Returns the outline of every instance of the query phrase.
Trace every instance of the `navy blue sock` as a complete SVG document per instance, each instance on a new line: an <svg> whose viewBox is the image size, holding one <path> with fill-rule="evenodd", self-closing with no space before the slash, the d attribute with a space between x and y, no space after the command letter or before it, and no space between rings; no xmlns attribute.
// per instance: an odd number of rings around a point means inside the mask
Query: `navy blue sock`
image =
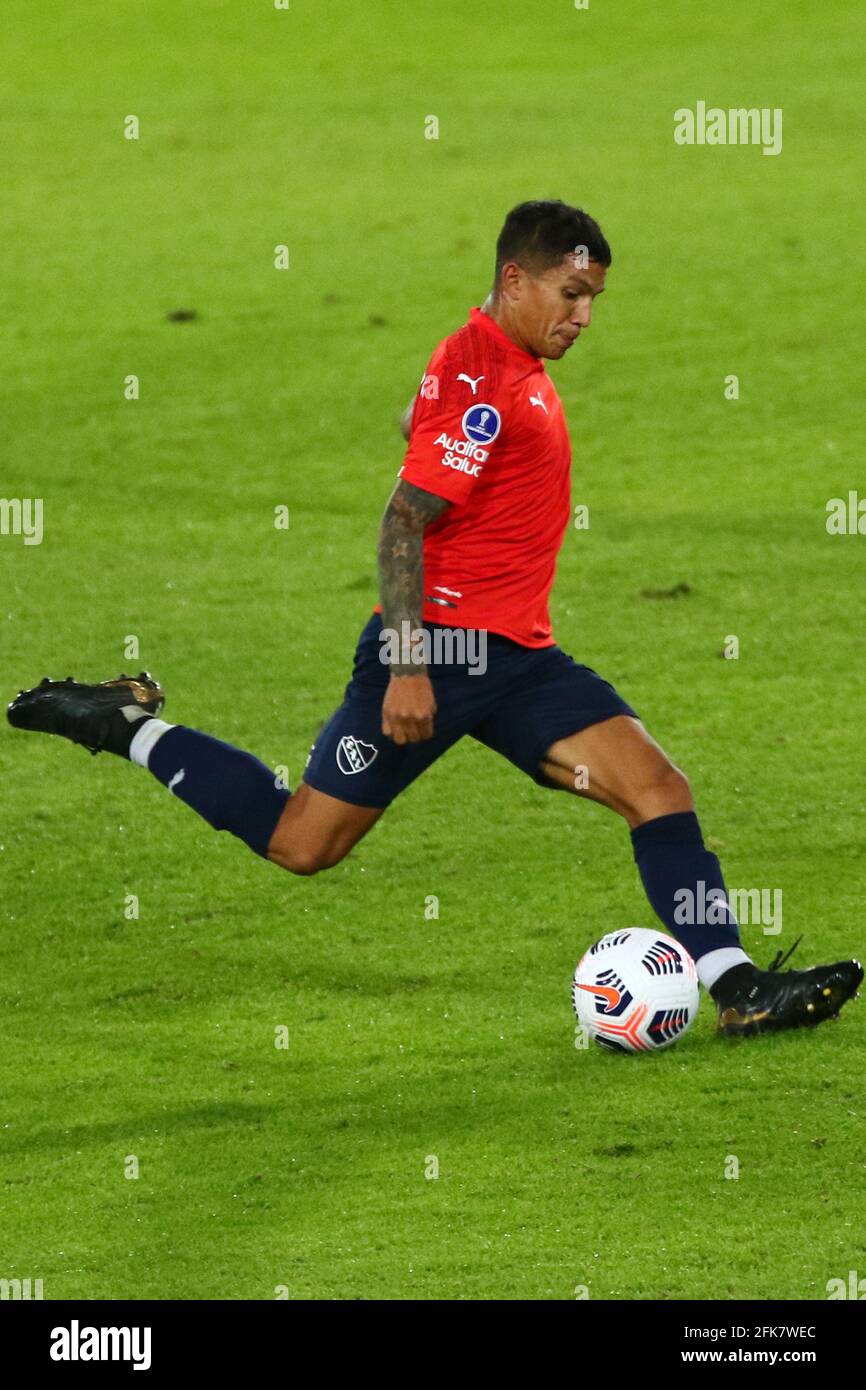
<svg viewBox="0 0 866 1390"><path fill-rule="evenodd" d="M657 817L638 826L631 833L635 859L650 903L670 934L682 943L695 960L713 950L740 946L739 929L728 904L723 875L717 857L705 848L697 815L693 812L680 812Z"/></svg>
<svg viewBox="0 0 866 1390"><path fill-rule="evenodd" d="M266 858L267 847L290 793L287 789L277 786L274 772L254 756L203 733L178 725L171 728L159 737L149 753L148 768L175 795L184 801L217 830L227 830L244 841L256 853Z"/></svg>

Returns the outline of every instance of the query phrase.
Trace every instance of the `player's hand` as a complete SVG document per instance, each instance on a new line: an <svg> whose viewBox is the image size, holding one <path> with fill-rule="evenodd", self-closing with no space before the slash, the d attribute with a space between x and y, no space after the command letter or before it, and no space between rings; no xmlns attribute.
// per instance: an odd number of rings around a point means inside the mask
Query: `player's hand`
<svg viewBox="0 0 866 1390"><path fill-rule="evenodd" d="M436 701L429 675L425 672L413 675L391 675L383 704L382 719L382 732L399 745L426 740L433 736Z"/></svg>

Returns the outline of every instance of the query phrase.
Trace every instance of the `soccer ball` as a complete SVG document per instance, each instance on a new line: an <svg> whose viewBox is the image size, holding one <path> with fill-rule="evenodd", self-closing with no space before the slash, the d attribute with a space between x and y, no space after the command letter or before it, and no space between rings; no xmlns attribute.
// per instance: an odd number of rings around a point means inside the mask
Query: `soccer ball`
<svg viewBox="0 0 866 1390"><path fill-rule="evenodd" d="M608 1049L629 1052L656 1050L670 1046L692 1026L699 1007L699 984L694 960L676 940L661 932L640 928L630 928L606 934L586 951L576 967L572 987L573 1006L578 1019L595 1041Z"/></svg>

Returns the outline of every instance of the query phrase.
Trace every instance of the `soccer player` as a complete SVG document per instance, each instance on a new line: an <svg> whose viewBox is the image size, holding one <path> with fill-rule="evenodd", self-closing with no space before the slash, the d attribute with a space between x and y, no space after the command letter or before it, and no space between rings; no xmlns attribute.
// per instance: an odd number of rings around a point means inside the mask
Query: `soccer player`
<svg viewBox="0 0 866 1390"><path fill-rule="evenodd" d="M361 633L346 697L314 743L301 785L291 794L259 760L204 733L162 721L163 691L146 673L93 685L47 680L13 700L7 715L15 727L59 734L96 752L107 750L140 764L218 830L229 830L261 856L296 874L311 875L337 864L377 822L393 799L460 738L468 734L504 756L539 784L594 799L625 819L647 898L665 927L693 955L701 982L716 1002L721 1033L746 1036L834 1019L864 978L859 961L782 972L782 952L767 971L758 968L742 948L717 857L706 848L686 776L674 766L621 695L592 669L577 663L554 643L548 608L557 555L570 515L570 443L562 406L543 359L562 359L590 324L593 303L604 289L612 253L597 222L583 211L558 201L530 201L511 209L497 241L494 284L483 306L437 347L401 425L409 446L378 533L380 603Z"/></svg>

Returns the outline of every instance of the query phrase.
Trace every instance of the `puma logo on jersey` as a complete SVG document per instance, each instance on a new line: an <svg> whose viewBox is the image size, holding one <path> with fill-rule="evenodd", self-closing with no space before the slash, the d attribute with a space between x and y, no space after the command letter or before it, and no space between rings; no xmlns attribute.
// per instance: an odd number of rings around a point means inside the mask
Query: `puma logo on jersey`
<svg viewBox="0 0 866 1390"><path fill-rule="evenodd" d="M464 381L469 384L474 397L477 393L477 387L479 382L484 379L484 376L482 375L474 379L464 373L460 373L457 377L457 381Z"/></svg>
<svg viewBox="0 0 866 1390"><path fill-rule="evenodd" d="M549 414L547 408L543 399L539 393L537 396L530 395L530 404L534 406L541 406L545 414Z"/></svg>

